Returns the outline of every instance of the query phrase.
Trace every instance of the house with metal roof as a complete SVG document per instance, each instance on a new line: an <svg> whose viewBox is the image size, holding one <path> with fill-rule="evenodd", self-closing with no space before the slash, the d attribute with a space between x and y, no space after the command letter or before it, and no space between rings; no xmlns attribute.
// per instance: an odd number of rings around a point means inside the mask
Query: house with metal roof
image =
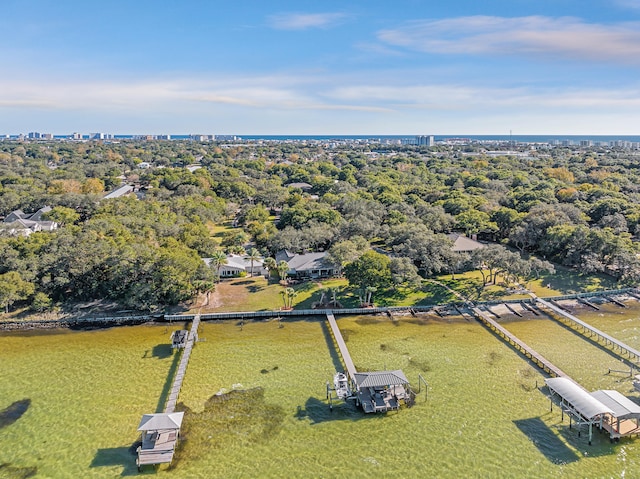
<svg viewBox="0 0 640 479"><path fill-rule="evenodd" d="M103 199L111 199L121 197L129 194L133 192L135 188L131 185L125 184L114 190L104 196L103 195Z"/></svg>

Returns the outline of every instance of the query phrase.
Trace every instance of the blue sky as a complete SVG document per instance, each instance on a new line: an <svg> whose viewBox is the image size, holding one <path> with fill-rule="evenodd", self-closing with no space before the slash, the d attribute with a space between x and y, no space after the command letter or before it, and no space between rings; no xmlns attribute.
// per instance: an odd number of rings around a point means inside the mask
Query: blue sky
<svg viewBox="0 0 640 479"><path fill-rule="evenodd" d="M324 1L111 0L105 3L69 0L3 0L0 6L0 134L38 131L58 134L99 131L113 133L318 134L509 134L640 134L640 0L454 0L449 2L408 0Z"/></svg>

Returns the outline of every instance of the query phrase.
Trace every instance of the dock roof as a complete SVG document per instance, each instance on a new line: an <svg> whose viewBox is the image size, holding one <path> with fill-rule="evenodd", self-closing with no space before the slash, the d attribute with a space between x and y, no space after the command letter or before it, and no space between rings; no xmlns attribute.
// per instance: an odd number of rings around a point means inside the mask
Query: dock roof
<svg viewBox="0 0 640 479"><path fill-rule="evenodd" d="M165 413L147 414L143 415L142 419L138 428L138 431L149 431L172 430L176 430L180 429L184 414L184 412L174 412L172 413Z"/></svg>
<svg viewBox="0 0 640 479"><path fill-rule="evenodd" d="M381 387L395 385L401 385L408 384L409 381L401 370L394 370L392 371L362 372L355 373L355 378L356 384L359 388L374 387Z"/></svg>
<svg viewBox="0 0 640 479"><path fill-rule="evenodd" d="M598 390L591 393L591 395L606 406L610 408L613 412L614 417L622 419L640 418L640 406L630 400L617 391L613 390Z"/></svg>
<svg viewBox="0 0 640 479"><path fill-rule="evenodd" d="M575 410L579 414L587 420L591 421L600 416L607 414L614 415L614 411L572 380L562 377L553 378L545 379L547 385L551 391L557 394L562 398L564 402L570 404Z"/></svg>

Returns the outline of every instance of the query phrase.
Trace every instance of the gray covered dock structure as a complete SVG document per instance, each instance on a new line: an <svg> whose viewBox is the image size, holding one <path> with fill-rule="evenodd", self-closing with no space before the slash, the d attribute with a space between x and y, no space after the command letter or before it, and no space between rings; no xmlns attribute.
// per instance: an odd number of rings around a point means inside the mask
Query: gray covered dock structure
<svg viewBox="0 0 640 479"><path fill-rule="evenodd" d="M401 370L394 370L392 371L360 372L355 374L356 395L358 401L363 409L366 413L383 412L400 409L399 401L402 400L406 402L409 388L409 381Z"/></svg>
<svg viewBox="0 0 640 479"><path fill-rule="evenodd" d="M593 426L596 425L599 429L607 431L612 441L628 436L640 434L640 407L617 391L611 390L601 390L590 393L571 379L565 377L547 378L545 381L553 397L558 396L563 413L567 412L571 418L575 420L579 427L587 424L589 428L589 444L591 444Z"/></svg>
<svg viewBox="0 0 640 479"><path fill-rule="evenodd" d="M357 404L361 406L365 413L376 413L399 409L400 405L399 401L408 402L411 398L411 392L409 382L401 370L366 372L357 372L332 311L327 310L325 313L335 340L343 360L351 385L351 396L345 399L355 399Z"/></svg>

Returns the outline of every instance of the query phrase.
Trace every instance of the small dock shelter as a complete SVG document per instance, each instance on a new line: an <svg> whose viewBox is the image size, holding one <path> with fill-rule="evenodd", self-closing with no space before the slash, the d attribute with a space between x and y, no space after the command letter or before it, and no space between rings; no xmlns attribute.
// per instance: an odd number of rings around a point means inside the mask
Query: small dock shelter
<svg viewBox="0 0 640 479"><path fill-rule="evenodd" d="M392 371L360 372L356 372L354 378L356 389L355 393L357 401L366 413L381 412L399 409L399 400L406 401L409 396L409 381L401 370L394 370Z"/></svg>
<svg viewBox="0 0 640 479"><path fill-rule="evenodd" d="M399 370L368 372L357 372L334 316L333 312L327 310L325 313L335 340L346 368L346 373L338 371L334 377L334 386L339 398L346 400L355 400L358 405L362 407L365 413L376 413L399 409L399 401L403 400L405 404L411 404L413 399L409 382L403 372ZM331 398L329 386L327 384L327 398Z"/></svg>
<svg viewBox="0 0 640 479"><path fill-rule="evenodd" d="M171 413L144 414L137 430L142 432L142 444L137 449L138 457L136 463L139 469L144 465L155 465L165 463L171 463L174 453L184 415L184 412L175 412Z"/></svg>
<svg viewBox="0 0 640 479"><path fill-rule="evenodd" d="M573 381L565 377L547 378L545 381L552 395L560 398L560 402L563 412L567 412L577 422L578 426L585 424L589 425L589 444L591 444L593 424L609 433L611 442L622 437L640 433L640 407L618 392L610 390L601 390L590 393Z"/></svg>
<svg viewBox="0 0 640 479"><path fill-rule="evenodd" d="M172 349L185 348L187 343L189 331L187 330L177 330L172 332L170 339L172 343Z"/></svg>

